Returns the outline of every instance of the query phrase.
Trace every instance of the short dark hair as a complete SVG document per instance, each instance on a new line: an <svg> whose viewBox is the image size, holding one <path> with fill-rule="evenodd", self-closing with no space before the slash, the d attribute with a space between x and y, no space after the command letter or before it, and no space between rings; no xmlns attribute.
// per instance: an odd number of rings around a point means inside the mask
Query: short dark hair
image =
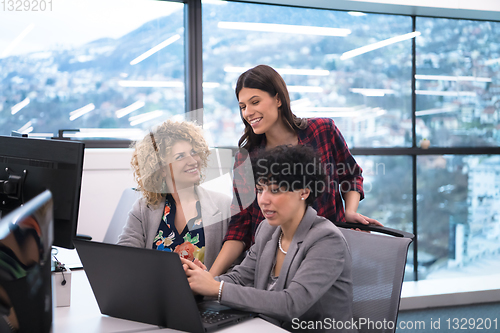
<svg viewBox="0 0 500 333"><path fill-rule="evenodd" d="M326 189L326 175L321 168L321 159L312 147L301 145L292 146L290 145L281 145L268 150L260 149L252 160L252 167L255 183L256 184L266 185L270 183L274 183L286 190L291 191L309 188L311 191L309 196L305 201L307 205L312 205L315 199L321 195ZM320 191L318 185L322 185Z"/></svg>
<svg viewBox="0 0 500 333"><path fill-rule="evenodd" d="M294 115L291 110L289 93L285 82L278 72L271 67L266 65L259 65L241 74L237 82L235 90L237 99L239 99L239 93L244 88L258 89L266 92L272 97L277 95L282 104L279 108L279 118L292 130L304 129L307 125L307 120ZM249 151L260 144L263 138L263 134L258 135L254 133L252 128L248 122L244 119L240 110L240 115L245 126L244 133L239 141L239 147Z"/></svg>

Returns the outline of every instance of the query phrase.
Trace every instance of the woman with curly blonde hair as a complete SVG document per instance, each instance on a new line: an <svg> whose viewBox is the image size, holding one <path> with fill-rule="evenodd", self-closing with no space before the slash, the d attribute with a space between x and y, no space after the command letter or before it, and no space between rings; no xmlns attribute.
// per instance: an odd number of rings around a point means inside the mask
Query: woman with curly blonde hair
<svg viewBox="0 0 500 333"><path fill-rule="evenodd" d="M198 186L202 179L202 171L206 166L210 152L200 127L190 122L177 122L168 120L142 139L131 146L134 150L131 161L138 190L142 192L142 198L137 200L130 211L126 224L118 241L118 245L124 245L176 252L183 258L202 262L209 270L222 246L222 240L225 235L230 214L231 199L226 195L208 190Z"/></svg>

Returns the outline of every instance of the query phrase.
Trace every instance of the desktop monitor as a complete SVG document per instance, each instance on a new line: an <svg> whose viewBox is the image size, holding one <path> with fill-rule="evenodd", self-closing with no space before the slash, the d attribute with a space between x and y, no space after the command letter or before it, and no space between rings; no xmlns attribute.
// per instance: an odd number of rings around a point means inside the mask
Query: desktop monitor
<svg viewBox="0 0 500 333"><path fill-rule="evenodd" d="M53 238L53 211L52 196L50 191L45 191L0 219L0 332L39 333L47 333L51 331L52 317L51 247Z"/></svg>
<svg viewBox="0 0 500 333"><path fill-rule="evenodd" d="M70 249L74 248L73 239L76 234L82 175L84 148L84 143L65 140L42 139L23 137L0 136L0 217L5 215L47 189L52 193L54 205L54 240L53 245Z"/></svg>

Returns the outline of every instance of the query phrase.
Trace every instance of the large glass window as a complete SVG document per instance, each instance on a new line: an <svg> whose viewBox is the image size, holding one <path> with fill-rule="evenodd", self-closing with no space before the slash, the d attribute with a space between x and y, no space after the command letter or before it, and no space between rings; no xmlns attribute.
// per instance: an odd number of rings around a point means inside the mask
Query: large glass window
<svg viewBox="0 0 500 333"><path fill-rule="evenodd" d="M423 18L417 17L416 22L417 29L423 34L416 39L417 47L416 89L417 101L417 141L425 137L431 141L431 146L449 147L454 146L499 146L500 139L500 22L476 21L449 19Z"/></svg>
<svg viewBox="0 0 500 333"><path fill-rule="evenodd" d="M418 278L443 278L500 273L500 156L476 155L442 155L440 156L419 156L417 160L418 200L418 242L419 246L418 259L421 274Z"/></svg>
<svg viewBox="0 0 500 333"><path fill-rule="evenodd" d="M365 199L360 202L358 212L381 221L385 226L409 232L413 232L412 199L412 174L411 172L412 160L410 156L354 156L357 162L363 170Z"/></svg>
<svg viewBox="0 0 500 333"><path fill-rule="evenodd" d="M357 162L363 170L365 199L360 202L358 212L366 216L377 219L387 227L413 233L412 178L412 158L409 156L354 156ZM405 276L405 280L414 280L413 253L413 243L409 249Z"/></svg>
<svg viewBox="0 0 500 333"><path fill-rule="evenodd" d="M185 56L185 26L195 28L199 22L184 22L185 9L192 1L179 2L144 0L43 1L45 9L0 12L0 136L16 131L34 136L53 136L61 129L79 129L85 138L141 138L146 130L168 118L191 118L203 116L203 125L211 145L235 147L244 128L234 90L237 78L243 71L260 64L271 65L282 75L289 88L293 112L302 117L333 117L364 172L366 198L360 204L358 212L377 219L389 227L412 232L415 224L417 229L419 279L499 273L500 246L500 155L496 155L500 141L500 22L478 21L353 12L210 0L202 0L202 35L195 29L189 35L190 41L202 45L204 111L186 115L185 66L193 70L198 64L188 63ZM413 146L425 138L441 149L424 151ZM473 155L458 155L457 147L474 147ZM409 250L408 269L413 270L413 246ZM417 180L417 196L413 196L414 172ZM412 221L415 208L418 221ZM416 59L412 57L414 39ZM412 78L417 88L412 92ZM412 105L412 93L417 97ZM417 170L412 169L416 158Z"/></svg>
<svg viewBox="0 0 500 333"><path fill-rule="evenodd" d="M36 10L13 11L3 10L0 14L0 134L9 135L13 130L31 135L51 136L61 129L80 129L85 137L118 137L133 139L141 136L141 131L173 115L184 112L184 37L183 4L161 1L133 0L71 1L39 1L47 6Z"/></svg>
<svg viewBox="0 0 500 333"><path fill-rule="evenodd" d="M234 92L234 86L239 75L247 69L260 64L267 64L278 70L288 85L294 113L303 117L330 117L335 120L350 147L368 147L411 146L411 51L412 17L334 11L243 3L203 1L203 34L204 126L218 135L218 145L236 145L242 133L243 126Z"/></svg>

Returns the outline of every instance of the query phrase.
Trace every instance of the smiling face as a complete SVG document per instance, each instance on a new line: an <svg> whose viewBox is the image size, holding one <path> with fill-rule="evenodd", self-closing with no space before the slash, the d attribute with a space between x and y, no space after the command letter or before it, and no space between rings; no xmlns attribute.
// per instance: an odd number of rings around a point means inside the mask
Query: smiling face
<svg viewBox="0 0 500 333"><path fill-rule="evenodd" d="M256 186L258 203L264 216L272 226L285 226L300 222L304 214L306 207L305 199L309 196L309 189L303 189L292 191L288 191L283 188L279 188L277 184L273 183L270 183L266 185L259 183Z"/></svg>
<svg viewBox="0 0 500 333"><path fill-rule="evenodd" d="M175 186L176 189L180 189L193 186L200 181L201 174L200 173L201 161L199 156L190 143L186 141L178 141L172 146L170 155L167 160L168 164L166 167L169 170L165 170L165 175L168 187L173 191Z"/></svg>
<svg viewBox="0 0 500 333"><path fill-rule="evenodd" d="M263 134L265 133L274 126L281 123L279 112L278 108L281 106L281 102L277 96L272 96L265 91L259 89L247 88L242 88L238 95L239 105L243 118L250 124L255 134Z"/></svg>

